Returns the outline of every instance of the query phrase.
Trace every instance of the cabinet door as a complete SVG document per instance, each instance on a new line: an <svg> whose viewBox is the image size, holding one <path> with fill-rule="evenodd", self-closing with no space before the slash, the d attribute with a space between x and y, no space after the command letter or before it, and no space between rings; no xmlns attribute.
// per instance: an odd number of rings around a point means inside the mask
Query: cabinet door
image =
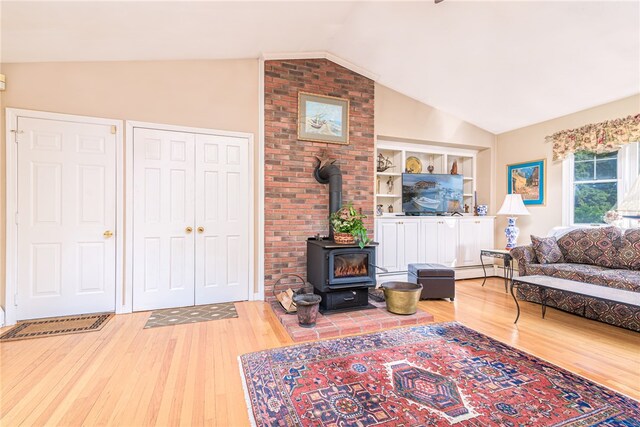
<svg viewBox="0 0 640 427"><path fill-rule="evenodd" d="M377 265L386 269L390 272L394 272L399 271L399 246L400 241L397 221L389 220L379 220L377 227L377 239L379 243L377 250Z"/></svg>
<svg viewBox="0 0 640 427"><path fill-rule="evenodd" d="M478 239L478 250L490 248L488 249L494 248L494 218L479 220Z"/></svg>
<svg viewBox="0 0 640 427"><path fill-rule="evenodd" d="M420 246L421 250L420 255L420 262L425 263L438 263L440 259L439 254L439 242L438 240L439 220L425 219L420 222Z"/></svg>
<svg viewBox="0 0 640 427"><path fill-rule="evenodd" d="M408 221L406 220L401 223L402 231L402 235L403 257L401 266L401 270L408 270L408 264L420 262L420 224L419 220L414 220Z"/></svg>
<svg viewBox="0 0 640 427"><path fill-rule="evenodd" d="M459 233L459 266L468 266L480 264L479 253L479 241L480 221L475 219L461 219L459 225L460 228Z"/></svg>
<svg viewBox="0 0 640 427"><path fill-rule="evenodd" d="M458 264L458 233L459 229L458 224L458 220L447 218L446 219L438 221L438 263L451 267L456 267Z"/></svg>

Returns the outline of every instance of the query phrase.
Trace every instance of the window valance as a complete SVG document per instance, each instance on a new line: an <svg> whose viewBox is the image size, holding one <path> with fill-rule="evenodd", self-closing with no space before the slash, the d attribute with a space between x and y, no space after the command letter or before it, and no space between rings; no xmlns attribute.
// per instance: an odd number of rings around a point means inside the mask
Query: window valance
<svg viewBox="0 0 640 427"><path fill-rule="evenodd" d="M599 123L591 124L575 129L559 131L545 138L546 142L553 143L553 160L561 160L573 153L580 151L586 151L596 153L602 153L616 151L620 149L624 144L640 141L640 114L636 114L624 118L606 121Z"/></svg>

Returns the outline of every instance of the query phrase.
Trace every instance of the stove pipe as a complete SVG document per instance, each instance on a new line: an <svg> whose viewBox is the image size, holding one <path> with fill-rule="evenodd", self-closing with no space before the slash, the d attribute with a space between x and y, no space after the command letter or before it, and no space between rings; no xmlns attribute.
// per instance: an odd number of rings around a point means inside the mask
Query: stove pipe
<svg viewBox="0 0 640 427"><path fill-rule="evenodd" d="M339 210L342 206L342 174L338 165L331 164L320 169L319 164L314 171L314 176L317 181L323 184L329 184L329 214L333 213ZM329 228L329 237L333 239L333 230L330 223Z"/></svg>

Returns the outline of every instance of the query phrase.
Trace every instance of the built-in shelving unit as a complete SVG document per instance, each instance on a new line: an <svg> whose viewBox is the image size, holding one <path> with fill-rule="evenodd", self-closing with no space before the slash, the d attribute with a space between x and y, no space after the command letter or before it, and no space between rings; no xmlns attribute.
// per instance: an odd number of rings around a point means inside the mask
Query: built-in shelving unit
<svg viewBox="0 0 640 427"><path fill-rule="evenodd" d="M431 173L437 174L450 173L452 166L456 161L458 174L463 176L464 191L463 196L464 203L470 207L472 213L474 202L473 198L476 187L476 152L472 150L454 149L434 145L406 143L378 140L376 154L376 167L379 154L391 161L392 167L380 172L376 172L375 193L376 205L383 205L384 216L394 216L402 212L402 173L406 172L408 166L407 161L416 168L413 173L429 173L429 168L433 167ZM413 162L411 158L416 158Z"/></svg>

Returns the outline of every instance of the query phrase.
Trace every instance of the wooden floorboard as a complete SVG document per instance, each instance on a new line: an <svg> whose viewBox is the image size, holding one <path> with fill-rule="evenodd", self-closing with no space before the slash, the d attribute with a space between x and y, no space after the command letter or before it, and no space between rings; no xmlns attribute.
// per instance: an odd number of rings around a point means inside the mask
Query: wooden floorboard
<svg viewBox="0 0 640 427"><path fill-rule="evenodd" d="M115 316L101 331L2 343L0 347L0 426L34 425L119 425L126 426L159 425L199 425L242 426L249 425L237 359L243 353L293 344L265 302L237 303L239 318L143 330L149 312ZM548 309L546 318L542 320L538 304L522 303L522 314L518 324L514 326L515 307L510 295L505 294L502 280L491 278L483 289L479 280L457 281L457 297L454 303L446 301L421 301L420 307L434 315L437 322L456 320L476 330L635 398L640 399L640 334L589 320L553 309Z"/></svg>

